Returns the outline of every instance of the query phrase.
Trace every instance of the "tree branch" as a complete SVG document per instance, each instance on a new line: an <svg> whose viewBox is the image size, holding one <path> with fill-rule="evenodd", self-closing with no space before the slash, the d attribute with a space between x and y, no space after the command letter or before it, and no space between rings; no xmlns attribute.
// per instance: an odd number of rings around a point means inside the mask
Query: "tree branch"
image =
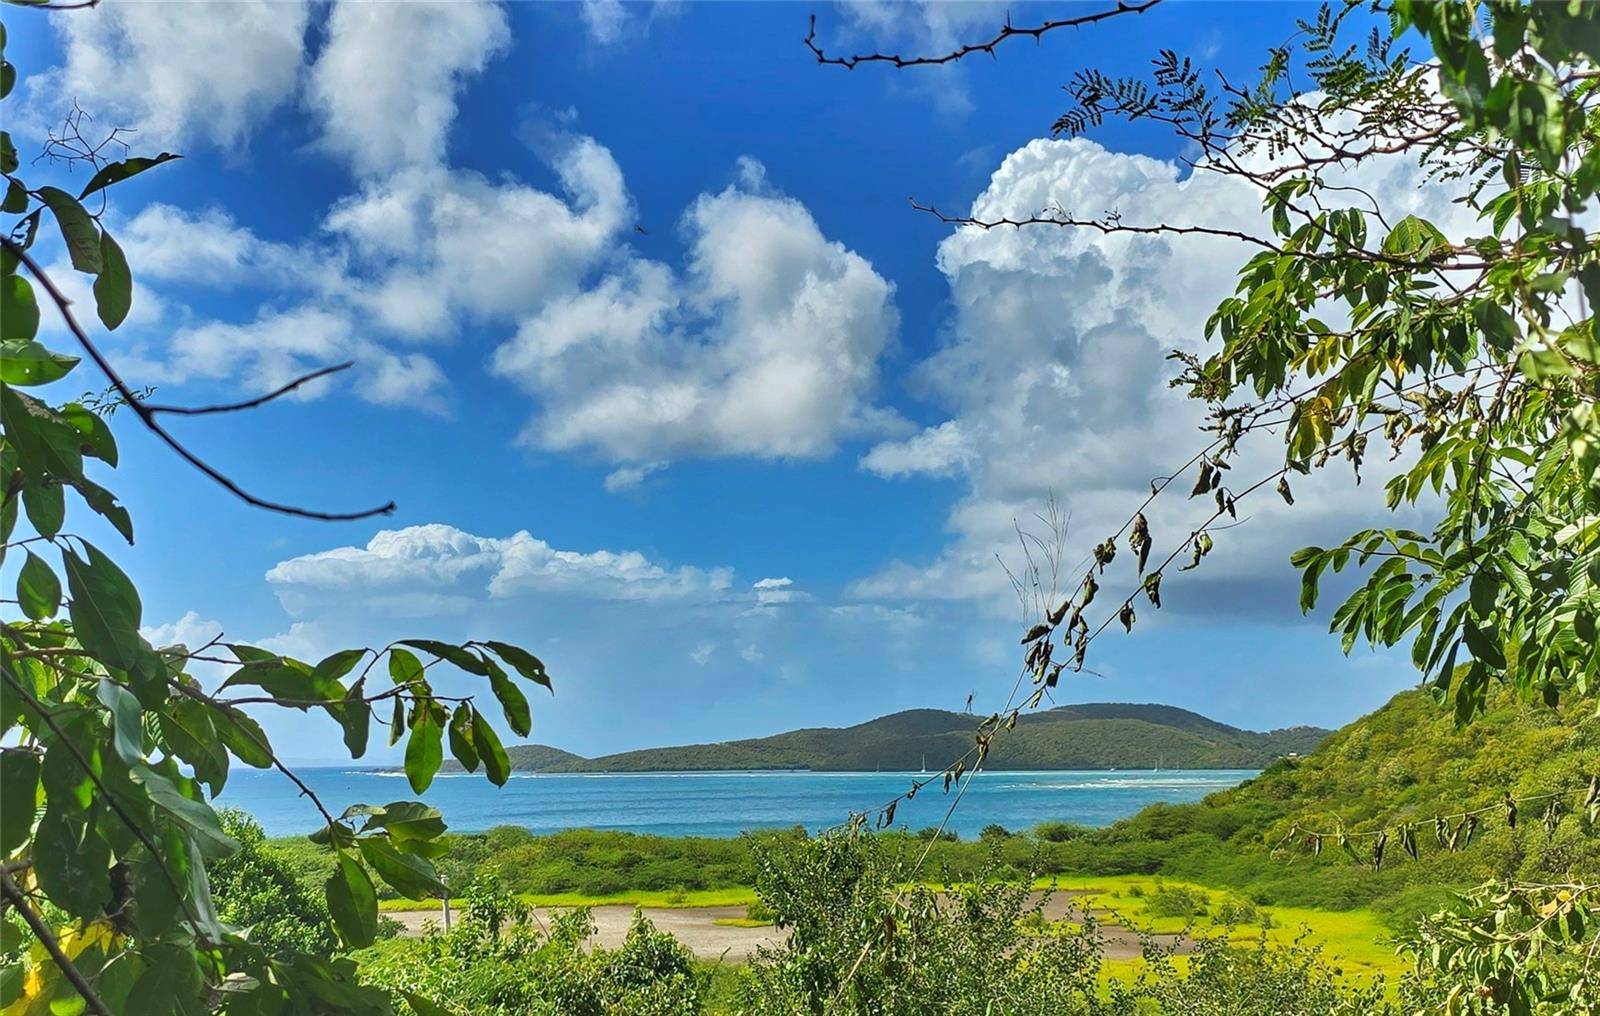
<svg viewBox="0 0 1600 1016"><path fill-rule="evenodd" d="M240 411L255 408L289 393L309 382L348 369L354 365L352 360L321 368L303 375L273 391L255 398L238 402L199 407L186 407L144 403L145 410L150 414L167 413L178 415L200 415Z"/></svg>
<svg viewBox="0 0 1600 1016"><path fill-rule="evenodd" d="M944 55L907 57L897 54L871 53L844 57L830 56L816 44L816 20L813 14L810 20L810 31L803 41L819 63L853 69L859 64L873 62L888 63L898 68L948 64L980 52L993 56L997 47L1009 39L1026 35L1037 41L1045 34L1058 29L1079 27L1126 14L1141 14L1157 5L1162 0L1145 0L1138 2L1119 1L1116 5L1087 15L1048 21L1032 27L1016 27L1007 22L995 36L984 42L964 45Z"/></svg>
<svg viewBox="0 0 1600 1016"><path fill-rule="evenodd" d="M25 896L12 880L9 874L0 874L0 895L22 915L24 921L66 978L83 999L88 1010L98 1016L113 1016L110 1010L90 985L82 973L65 954L59 942L51 929L28 903Z"/></svg>
<svg viewBox="0 0 1600 1016"><path fill-rule="evenodd" d="M7 237L0 237L0 244L17 258L44 287L79 343L144 425L164 443L188 463L241 500L255 507L291 516L326 521L349 521L390 514L396 509L393 501L375 508L355 512L333 513L305 509L261 498L247 492L232 480L185 447L156 421L152 408L144 403L124 381L88 336L70 310L70 302L22 245Z"/></svg>

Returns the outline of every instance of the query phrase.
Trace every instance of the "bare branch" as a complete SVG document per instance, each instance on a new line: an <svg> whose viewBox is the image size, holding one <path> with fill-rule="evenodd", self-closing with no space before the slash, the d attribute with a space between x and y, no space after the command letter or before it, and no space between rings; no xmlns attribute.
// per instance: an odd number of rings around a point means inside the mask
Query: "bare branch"
<svg viewBox="0 0 1600 1016"><path fill-rule="evenodd" d="M321 368L303 375L271 392L255 398L238 402L199 407L190 407L144 404L145 411L151 414L168 413L179 415L198 415L231 412L255 408L289 393L309 382L353 367L353 361L346 361L341 363Z"/></svg>
<svg viewBox="0 0 1600 1016"><path fill-rule="evenodd" d="M255 507L291 516L326 521L356 520L392 513L396 507L393 500L379 507L356 512L332 513L305 509L261 498L247 492L232 480L189 450L161 426L154 417L154 413L124 381L89 337L70 310L70 302L22 245L6 236L0 241L6 251L13 253L46 290L79 343L144 425L184 460L243 501Z"/></svg>
<svg viewBox="0 0 1600 1016"><path fill-rule="evenodd" d="M980 52L993 56L997 47L1009 39L1017 37L1031 37L1037 42L1044 34L1058 29L1080 27L1126 14L1141 14L1157 5L1162 0L1145 0L1138 2L1119 1L1116 5L1087 15L1048 21L1032 27L1016 27L1007 22L995 36L984 42L964 45L943 55L906 57L898 54L872 53L841 57L828 55L816 42L816 20L813 14L810 20L810 31L803 41L819 63L853 69L859 64L875 62L891 64L897 68L948 64Z"/></svg>

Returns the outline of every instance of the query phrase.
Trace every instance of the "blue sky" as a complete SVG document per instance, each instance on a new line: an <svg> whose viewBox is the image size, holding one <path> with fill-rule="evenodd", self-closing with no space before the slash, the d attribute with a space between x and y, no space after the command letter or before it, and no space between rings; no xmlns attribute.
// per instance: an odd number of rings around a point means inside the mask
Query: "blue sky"
<svg viewBox="0 0 1600 1016"><path fill-rule="evenodd" d="M957 234L909 208L908 196L955 211L1030 211L1049 205L1151 218L1259 222L1254 196L1179 172L1177 142L1158 129L1109 123L1085 142L1049 139L1073 70L1141 71L1157 47L1174 47L1243 80L1306 9L1284 4L1167 3L1148 14L1005 47L999 58L911 71L818 67L801 44L810 9L801 5L172 4L124 2L68 17L12 12L8 56L25 78L9 127L32 146L76 97L103 125L137 126L137 151L181 150L186 158L120 188L106 222L127 248L140 287L131 321L105 343L133 380L158 386L163 401L208 401L266 390L297 372L351 357L354 371L255 413L180 424L182 436L258 494L333 510L397 501L392 517L339 525L287 519L240 505L129 427L114 485L135 513L139 542L119 555L140 583L152 638L200 642L216 632L308 656L412 634L515 640L546 657L559 693L536 710L534 739L586 753L850 722L911 706L997 708L1014 679L1017 609L996 554L1016 563L1014 526L1055 498L1070 514L1068 568L1134 509L1147 483L1191 454L1195 409L1165 390L1167 348L1203 348L1199 326L1244 257L1238 248L1048 233ZM1343 533L1377 505L1377 483L1352 490L1345 475L1308 486L1300 508L1261 504L1204 568L1165 587L1166 611L1097 644L1094 675L1064 683L1059 701L1164 701L1250 727L1344 723L1415 679L1404 659L1359 651L1349 660L1294 606L1289 550ZM819 38L837 48L929 49L992 32L1007 10L996 4L818 6ZM286 756L329 759L332 731L297 716L271 725ZM1188 530L1181 501L1152 516L1159 549ZM1425 201L1398 166L1375 185L1406 202ZM1010 7L1018 24L1072 5Z"/></svg>

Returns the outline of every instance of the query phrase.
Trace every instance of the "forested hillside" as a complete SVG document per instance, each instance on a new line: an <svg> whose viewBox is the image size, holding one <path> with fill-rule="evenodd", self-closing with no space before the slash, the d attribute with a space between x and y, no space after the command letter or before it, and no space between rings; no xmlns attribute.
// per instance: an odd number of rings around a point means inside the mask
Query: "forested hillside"
<svg viewBox="0 0 1600 1016"><path fill-rule="evenodd" d="M1255 886L1268 899L1324 905L1358 905L1443 885L1467 885L1489 877L1559 882L1600 872L1600 838L1586 824L1581 807L1590 775L1600 771L1600 722L1583 702L1552 709L1503 696L1491 701L1483 720L1461 728L1422 691L1409 691L1331 735L1313 754L1273 764L1259 777L1189 805L1155 805L1073 845L1083 853L1067 864L1105 871L1161 871ZM1391 830L1381 870L1374 871L1372 838L1352 839L1353 858L1333 837L1324 837L1320 856L1313 856L1310 832L1337 832L1341 827L1351 834ZM1459 813L1486 807L1468 844L1463 836L1454 852L1437 843L1433 816L1454 813L1448 830L1460 827ZM1518 799L1553 793L1558 812L1547 829L1544 802L1524 804L1513 828L1500 805L1508 792ZM1401 845L1399 831L1412 822L1420 860L1412 861Z"/></svg>
<svg viewBox="0 0 1600 1016"><path fill-rule="evenodd" d="M1148 704L1096 703L1061 707L1020 718L1016 729L996 740L986 768L1027 770L1127 768L1260 768L1283 756L1311 751L1329 732L1316 727L1295 727L1263 733L1238 729L1176 707ZM911 771L942 765L966 751L980 717L942 710L918 709L891 714L848 728L811 728L737 741L636 750L589 759L543 745L515 745L506 749L516 770L547 772L626 772L768 769L805 769L821 771Z"/></svg>

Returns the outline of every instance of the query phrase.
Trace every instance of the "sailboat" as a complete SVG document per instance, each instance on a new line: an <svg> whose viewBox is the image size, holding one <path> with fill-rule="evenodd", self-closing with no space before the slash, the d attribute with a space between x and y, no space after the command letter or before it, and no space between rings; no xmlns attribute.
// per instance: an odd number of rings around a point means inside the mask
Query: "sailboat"
<svg viewBox="0 0 1600 1016"><path fill-rule="evenodd" d="M920 774L927 774L928 772L926 765L926 758L925 753L922 756L922 760L921 765Z"/></svg>

